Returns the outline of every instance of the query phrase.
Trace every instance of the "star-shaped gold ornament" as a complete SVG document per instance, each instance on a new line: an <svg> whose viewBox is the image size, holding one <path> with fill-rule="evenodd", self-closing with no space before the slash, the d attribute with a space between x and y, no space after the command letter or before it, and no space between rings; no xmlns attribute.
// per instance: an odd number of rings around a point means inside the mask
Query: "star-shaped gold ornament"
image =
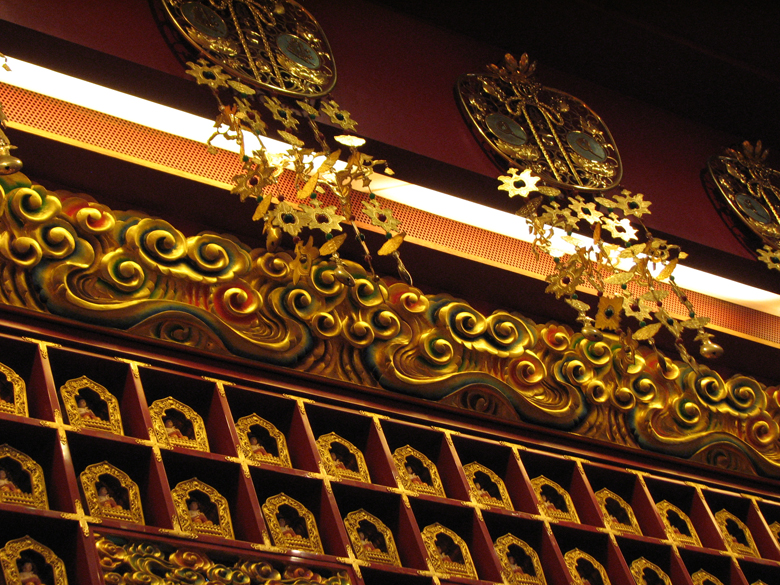
<svg viewBox="0 0 780 585"><path fill-rule="evenodd" d="M619 328L620 324L621 313L623 306L623 297L612 297L602 296L599 300L599 304L596 316L595 327L598 329L604 329L615 330Z"/></svg>
<svg viewBox="0 0 780 585"><path fill-rule="evenodd" d="M762 249L757 249L758 258L760 261L765 263L769 270L780 270L780 251L777 250L766 244Z"/></svg>
<svg viewBox="0 0 780 585"><path fill-rule="evenodd" d="M592 202L587 202L580 196L573 197L569 197L570 204L569 206L579 219L583 219L592 225L598 223L603 214L596 209L596 204Z"/></svg>
<svg viewBox="0 0 780 585"><path fill-rule="evenodd" d="M301 212L285 201L283 201L271 211L271 217L273 225L281 228L286 233L292 236L296 236L300 233L304 226L303 215Z"/></svg>
<svg viewBox="0 0 780 585"><path fill-rule="evenodd" d="M299 123L292 109L285 105L276 97L265 96L263 102L265 106L272 114L274 119L282 123L286 129L296 130Z"/></svg>
<svg viewBox="0 0 780 585"><path fill-rule="evenodd" d="M510 168L507 175L497 177L503 183L497 189L507 191L510 197L518 196L526 197L532 192L536 191L536 183L541 179L533 175L530 169L526 169L517 175L517 168Z"/></svg>
<svg viewBox="0 0 780 585"><path fill-rule="evenodd" d="M187 66L191 67L184 72L195 77L198 85L206 85L212 89L216 90L217 88L227 86L227 81L231 77L224 73L221 67L217 65L212 65L207 61L203 59L199 59L197 63L187 62Z"/></svg>
<svg viewBox="0 0 780 585"><path fill-rule="evenodd" d="M331 100L326 102L324 99L320 107L321 112L328 116L333 123L346 130L352 131L358 123L350 117L350 113L344 110L341 110L339 106L335 101Z"/></svg>
<svg viewBox="0 0 780 585"><path fill-rule="evenodd" d="M363 202L364 212L371 220L372 225L382 228L387 232L397 231L398 227L400 224L400 220L394 218L390 209L384 209L380 208L379 203L376 199L372 199Z"/></svg>
<svg viewBox="0 0 780 585"><path fill-rule="evenodd" d="M327 234L334 230L342 231L340 223L347 218L338 214L335 206L330 206L322 207L320 200L314 199L311 206L304 204L300 206L303 217L302 221L307 228L314 229L318 229Z"/></svg>
<svg viewBox="0 0 780 585"><path fill-rule="evenodd" d="M633 194L627 190L623 190L620 195L614 196L615 204L612 206L619 208L624 214L626 216L632 215L636 217L640 217L646 214L650 214L649 207L652 203L648 201L644 201L642 193Z"/></svg>
<svg viewBox="0 0 780 585"><path fill-rule="evenodd" d="M613 237L620 239L627 243L636 239L637 230L633 227L627 218L620 219L613 213L608 216L602 218L602 224L605 229L610 232Z"/></svg>

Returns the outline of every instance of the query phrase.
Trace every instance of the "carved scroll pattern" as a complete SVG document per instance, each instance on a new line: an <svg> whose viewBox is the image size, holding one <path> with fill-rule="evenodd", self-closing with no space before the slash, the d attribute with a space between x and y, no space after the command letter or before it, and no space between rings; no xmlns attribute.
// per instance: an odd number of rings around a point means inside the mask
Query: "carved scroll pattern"
<svg viewBox="0 0 780 585"><path fill-rule="evenodd" d="M621 445L660 452L737 471L780 477L780 389L738 374L727 380L703 365L697 371L681 361L659 369L655 354L641 348L631 365L618 358L620 346L614 336L593 342L556 323L536 324L522 316L500 311L485 316L466 303L445 295L426 295L407 284L374 282L359 264L346 264L357 285L349 288L334 277L335 264L324 259L315 260L311 273L293 285L294 259L292 252L248 248L231 236L205 233L187 238L168 222L135 213L113 211L83 195L50 192L19 174L0 176L0 303L58 315L219 354L234 355L438 402L473 387L511 409L525 422L555 428ZM456 403L469 408L469 400Z"/></svg>

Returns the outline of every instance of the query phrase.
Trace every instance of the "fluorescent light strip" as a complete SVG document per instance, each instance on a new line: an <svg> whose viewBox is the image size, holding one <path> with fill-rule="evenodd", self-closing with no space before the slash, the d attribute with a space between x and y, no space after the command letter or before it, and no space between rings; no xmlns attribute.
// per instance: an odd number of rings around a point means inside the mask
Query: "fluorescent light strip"
<svg viewBox="0 0 780 585"><path fill-rule="evenodd" d="M11 85L42 94L164 132L198 142L211 135L214 129L213 121L31 64L8 56L9 72L3 72L0 80ZM523 218L436 191L377 174L372 179L372 191L387 199L436 215L529 243L533 241L527 221ZM681 287L719 299L780 317L780 296L775 294L711 274L680 265L675 272L676 281ZM290 147L279 140L264 138L263 143L270 152L284 152ZM561 253L571 253L573 247L559 238L564 232L557 229L553 247ZM214 140L214 146L238 153L238 145L219 137ZM247 136L247 150L252 151L251 136ZM586 237L580 236L584 242L593 241Z"/></svg>

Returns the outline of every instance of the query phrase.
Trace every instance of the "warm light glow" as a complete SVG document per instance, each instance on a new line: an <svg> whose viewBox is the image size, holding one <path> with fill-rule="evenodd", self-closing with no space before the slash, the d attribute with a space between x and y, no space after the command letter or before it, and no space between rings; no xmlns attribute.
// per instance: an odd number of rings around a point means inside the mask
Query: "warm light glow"
<svg viewBox="0 0 780 585"><path fill-rule="evenodd" d="M10 72L2 72L1 80L6 83L174 135L202 143L214 132L214 121L65 75L9 57ZM372 181L372 191L385 198L426 212L527 242L533 241L527 222L524 218L383 175L376 174ZM676 282L680 287L780 317L780 296L773 293L680 265L675 271ZM563 230L556 230L554 241L555 254L571 253L574 247L560 239ZM270 153L279 153L288 150L289 146L278 140L264 138L263 143ZM216 147L238 153L237 143L218 138L213 143ZM248 152L253 149L253 136L246 134ZM585 242L592 241L584 236L579 236ZM338 168L343 168L341 160Z"/></svg>

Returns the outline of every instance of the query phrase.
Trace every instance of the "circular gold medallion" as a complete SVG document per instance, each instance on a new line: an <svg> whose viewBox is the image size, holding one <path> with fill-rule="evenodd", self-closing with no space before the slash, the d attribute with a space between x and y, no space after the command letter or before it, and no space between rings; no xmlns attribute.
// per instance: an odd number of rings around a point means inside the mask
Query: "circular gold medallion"
<svg viewBox="0 0 780 585"><path fill-rule="evenodd" d="M603 121L579 99L554 89L543 87L532 78L533 68L524 56L520 63L509 56L502 67L491 67L491 73L463 75L457 83L460 106L479 138L491 154L498 155L502 169L508 163L523 169L527 168L544 179L546 183L570 189L601 191L617 186L622 176L622 167L617 148L612 137Z"/></svg>
<svg viewBox="0 0 780 585"><path fill-rule="evenodd" d="M741 151L737 149L728 149L724 155L712 157L708 163L708 169L720 195L725 199L734 215L738 217L742 224L759 237L763 242L780 249L780 172L765 165L766 154L759 143L754 147L748 143L743 143Z"/></svg>
<svg viewBox="0 0 780 585"><path fill-rule="evenodd" d="M265 2L254 0L210 0L197 1L161 0L168 16L183 35L206 57L246 83L276 92L297 97L320 97L330 92L335 85L336 73L333 55L323 31L314 18L302 7L292 0Z"/></svg>

